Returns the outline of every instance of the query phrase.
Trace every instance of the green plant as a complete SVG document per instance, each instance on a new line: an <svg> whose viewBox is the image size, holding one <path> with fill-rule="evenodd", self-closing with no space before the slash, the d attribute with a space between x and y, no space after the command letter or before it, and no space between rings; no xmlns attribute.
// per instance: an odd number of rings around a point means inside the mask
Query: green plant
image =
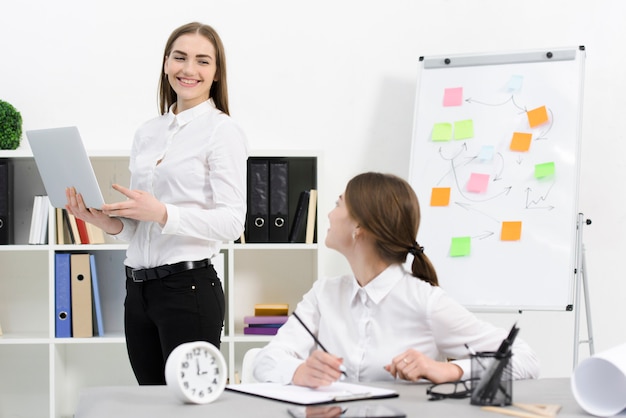
<svg viewBox="0 0 626 418"><path fill-rule="evenodd" d="M20 112L15 109L10 103L0 100L0 149L16 149L20 143L22 132L22 118Z"/></svg>

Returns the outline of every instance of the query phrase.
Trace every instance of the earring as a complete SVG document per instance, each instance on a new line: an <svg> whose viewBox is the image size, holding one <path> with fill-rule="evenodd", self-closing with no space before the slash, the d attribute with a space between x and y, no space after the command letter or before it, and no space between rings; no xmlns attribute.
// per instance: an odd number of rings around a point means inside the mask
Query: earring
<svg viewBox="0 0 626 418"><path fill-rule="evenodd" d="M353 231L352 236L353 241L356 240L356 231Z"/></svg>

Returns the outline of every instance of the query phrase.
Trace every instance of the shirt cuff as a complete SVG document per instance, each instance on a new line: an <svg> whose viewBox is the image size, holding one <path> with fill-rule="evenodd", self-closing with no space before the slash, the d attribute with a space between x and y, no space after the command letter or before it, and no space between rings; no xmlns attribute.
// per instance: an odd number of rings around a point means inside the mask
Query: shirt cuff
<svg viewBox="0 0 626 418"><path fill-rule="evenodd" d="M461 360L456 360L452 361L452 363L458 366L462 369L463 373L461 380L466 380L471 378L471 359L459 359Z"/></svg>
<svg viewBox="0 0 626 418"><path fill-rule="evenodd" d="M117 219L119 219L122 223L123 226L121 231L114 235L109 235L118 240L126 241L130 241L134 234L134 229L135 231L134 225L130 226L134 221L121 217Z"/></svg>
<svg viewBox="0 0 626 418"><path fill-rule="evenodd" d="M162 229L162 234L175 234L179 230L180 224L180 215L179 208L173 205L169 204L165 204L166 209L167 213L167 220L165 224Z"/></svg>

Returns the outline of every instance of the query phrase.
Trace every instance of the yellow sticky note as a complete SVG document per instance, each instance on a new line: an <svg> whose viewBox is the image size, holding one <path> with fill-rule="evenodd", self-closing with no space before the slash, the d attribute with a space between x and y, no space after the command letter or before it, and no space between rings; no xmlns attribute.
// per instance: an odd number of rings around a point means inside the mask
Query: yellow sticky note
<svg viewBox="0 0 626 418"><path fill-rule="evenodd" d="M501 231L501 241L517 241L521 239L522 221L506 221L502 222Z"/></svg>
<svg viewBox="0 0 626 418"><path fill-rule="evenodd" d="M547 110L545 106L542 106L535 109L528 111L527 114L529 125L532 128L548 122L548 114Z"/></svg>
<svg viewBox="0 0 626 418"><path fill-rule="evenodd" d="M543 178L549 176L554 175L555 171L555 163L553 162L546 162L548 163L544 163L535 165L535 167L534 174L535 178Z"/></svg>
<svg viewBox="0 0 626 418"><path fill-rule="evenodd" d="M474 138L473 120L468 120L456 121L454 124L454 137L456 140Z"/></svg>
<svg viewBox="0 0 626 418"><path fill-rule="evenodd" d="M447 206L449 205L451 189L448 187L433 187L431 193L431 197L430 206Z"/></svg>
<svg viewBox="0 0 626 418"><path fill-rule="evenodd" d="M510 145L510 150L514 151L525 152L529 150L531 144L532 138L532 134L530 133L514 132Z"/></svg>
<svg viewBox="0 0 626 418"><path fill-rule="evenodd" d="M462 237L453 237L451 241L450 256L453 257L467 256L470 254L471 246L471 237L467 236Z"/></svg>
<svg viewBox="0 0 626 418"><path fill-rule="evenodd" d="M450 141L452 138L452 125L449 123L437 123L433 126L432 135L432 141Z"/></svg>

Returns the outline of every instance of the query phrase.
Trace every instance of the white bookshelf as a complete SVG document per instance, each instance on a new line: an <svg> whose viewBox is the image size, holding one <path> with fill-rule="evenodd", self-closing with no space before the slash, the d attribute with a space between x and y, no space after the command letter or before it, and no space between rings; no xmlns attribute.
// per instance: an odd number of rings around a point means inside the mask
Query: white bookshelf
<svg viewBox="0 0 626 418"><path fill-rule="evenodd" d="M48 245L28 245L33 197L45 191L32 156L28 151L0 151L0 158L11 158L14 168L14 245L0 245L0 322L3 332L0 343L0 416L72 417L82 388L105 385L137 385L128 361L123 330L123 306L125 291L124 261L127 244L108 238L106 244L86 245L56 245L55 214L51 207L48 225ZM290 312L318 277L318 244L250 244L224 243L222 251L224 262L223 282L226 298L226 314L221 350L227 361L230 381L235 381L240 371L244 354L249 348L264 346L272 337L243 335L243 316L253 315L254 303L289 302ZM54 256L57 251L82 251L94 254L96 258L105 335L91 338L55 338ZM124 151L89 152L102 191L110 190L110 183L129 184L128 153ZM320 167L319 153L273 151L253 152L253 156L296 158L311 158ZM113 192L104 194L107 202L118 201L122 198Z"/></svg>

